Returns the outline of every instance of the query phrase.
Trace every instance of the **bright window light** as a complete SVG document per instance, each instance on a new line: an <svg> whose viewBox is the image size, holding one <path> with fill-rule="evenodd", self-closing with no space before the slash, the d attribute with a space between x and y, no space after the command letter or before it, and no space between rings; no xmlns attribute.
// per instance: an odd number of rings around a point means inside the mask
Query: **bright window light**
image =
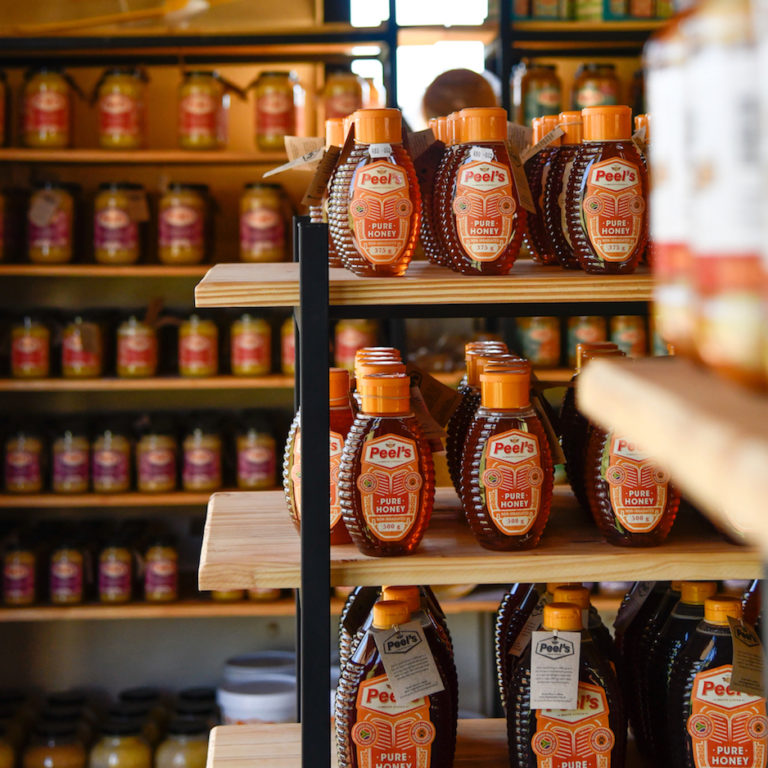
<svg viewBox="0 0 768 768"><path fill-rule="evenodd" d="M441 25L445 26L466 25L478 25L484 23L488 14L488 0L419 0L415 2L411 0L397 0L396 9L398 23L403 26L414 25ZM368 0L352 0L353 5L358 2L364 3ZM503 3L511 0L502 0Z"/></svg>
<svg viewBox="0 0 768 768"><path fill-rule="evenodd" d="M352 26L361 27L374 27L378 26L389 17L389 5L388 0L351 0L351 13L350 18Z"/></svg>

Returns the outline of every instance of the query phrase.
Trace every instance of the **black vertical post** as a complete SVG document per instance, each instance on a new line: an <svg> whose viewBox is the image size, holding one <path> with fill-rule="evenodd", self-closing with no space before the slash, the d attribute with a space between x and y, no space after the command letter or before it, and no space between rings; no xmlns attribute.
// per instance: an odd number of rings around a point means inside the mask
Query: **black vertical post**
<svg viewBox="0 0 768 768"><path fill-rule="evenodd" d="M329 700L330 682L330 545L329 508L330 496L328 342L328 225L301 222L299 227L300 293L299 319L300 331L301 461L302 484L301 507L300 679L302 768L331 768L331 752Z"/></svg>
<svg viewBox="0 0 768 768"><path fill-rule="evenodd" d="M512 0L500 0L499 19L500 27L497 70L501 81L501 104L511 118L515 117L511 113L511 103L510 84L512 61Z"/></svg>
<svg viewBox="0 0 768 768"><path fill-rule="evenodd" d="M384 78L387 91L387 106L398 108L397 68L398 28L396 8L396 0L389 0L389 17L387 23L386 44L388 48L384 62Z"/></svg>

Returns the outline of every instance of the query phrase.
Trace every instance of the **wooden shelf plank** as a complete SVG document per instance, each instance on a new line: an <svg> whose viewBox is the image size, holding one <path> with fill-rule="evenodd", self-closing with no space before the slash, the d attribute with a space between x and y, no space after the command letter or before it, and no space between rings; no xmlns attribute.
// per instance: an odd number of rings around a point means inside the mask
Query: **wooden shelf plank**
<svg viewBox="0 0 768 768"><path fill-rule="evenodd" d="M605 37L617 32L632 32L649 34L665 25L668 20L644 19L585 21L532 20L514 19L513 24L514 32L533 33L577 33L596 32Z"/></svg>
<svg viewBox="0 0 768 768"><path fill-rule="evenodd" d="M239 165L254 164L277 165L286 161L286 152L241 152L224 150L216 151L197 151L177 149L127 150L111 150L95 148L47 149L37 149L16 147L0 148L0 163L71 164L112 165L117 164L150 165L182 164L187 165Z"/></svg>
<svg viewBox="0 0 768 768"><path fill-rule="evenodd" d="M558 486L554 495L552 516L540 546L530 551L504 553L485 550L476 542L465 523L459 521L458 501L452 489L438 488L434 517L417 553L406 557L374 558L360 554L353 544L334 546L331 553L331 584L336 585L376 585L402 582L431 584L480 583L510 583L518 581L605 581L649 579L688 579L755 578L761 575L761 560L756 550L736 546L711 533L701 519L681 519L663 546L651 549L630 549L611 546L602 540L596 528L577 507L570 490ZM214 494L209 504L199 571L199 587L204 590L254 587L298 587L300 579L299 539L286 510L282 494L273 492L255 493L231 492Z"/></svg>
<svg viewBox="0 0 768 768"><path fill-rule="evenodd" d="M604 302L648 301L651 297L652 280L646 268L628 276L593 276L556 267L544 267L529 261L520 261L507 276L473 277L459 274L425 262L413 262L403 278L361 278L344 269L330 269L329 297L331 305L422 305L426 300L431 304L448 304ZM219 264L211 268L195 290L196 306L201 307L268 306L294 306L299 302L298 263L281 263L277 264Z"/></svg>
<svg viewBox="0 0 768 768"><path fill-rule="evenodd" d="M0 392L116 392L139 391L229 390L268 389L292 389L294 385L294 377L275 374L260 377L230 376L226 375L211 377L181 377L177 376L142 378L109 378L75 379L56 378L42 379L0 379Z"/></svg>
<svg viewBox="0 0 768 768"><path fill-rule="evenodd" d="M178 492L153 494L136 492L109 494L86 493L82 494L56 494L52 493L32 494L0 494L0 508L13 509L84 508L108 507L112 508L147 507L166 507L205 506L211 494L179 491Z"/></svg>
<svg viewBox="0 0 768 768"><path fill-rule="evenodd" d="M768 466L768 400L722 379L684 359L671 357L618 363L596 361L585 369L579 384L579 403L586 413L600 424L614 429L640 445L666 469L688 497L715 519L740 531L768 553L768 523L765 516L765 473Z"/></svg>
<svg viewBox="0 0 768 768"><path fill-rule="evenodd" d="M116 265L88 264L65 264L49 265L27 264L0 264L0 277L46 278L55 277L100 278L157 278L161 279L174 278L201 278L210 269L210 265L173 266L156 264Z"/></svg>

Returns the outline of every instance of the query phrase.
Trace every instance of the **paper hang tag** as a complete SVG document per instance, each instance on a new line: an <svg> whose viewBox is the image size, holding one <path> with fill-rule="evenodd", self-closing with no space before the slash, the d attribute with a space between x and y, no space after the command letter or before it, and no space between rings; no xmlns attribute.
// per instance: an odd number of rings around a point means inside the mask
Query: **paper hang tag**
<svg viewBox="0 0 768 768"><path fill-rule="evenodd" d="M338 163L341 152L341 148L334 146L330 146L325 152L305 193L301 204L307 206L320 205L325 191L332 175Z"/></svg>
<svg viewBox="0 0 768 768"><path fill-rule="evenodd" d="M646 127L643 126L632 134L632 140L638 151L643 155L647 153Z"/></svg>
<svg viewBox="0 0 768 768"><path fill-rule="evenodd" d="M733 645L733 659L731 680L729 687L734 691L764 698L765 694L763 672L764 658L760 638L754 628L740 620L732 617L728 617Z"/></svg>
<svg viewBox="0 0 768 768"><path fill-rule="evenodd" d="M565 134L561 126L557 126L549 132L538 142L521 153L521 159L524 163L550 145Z"/></svg>
<svg viewBox="0 0 768 768"><path fill-rule="evenodd" d="M431 416L441 427L445 427L453 413L461 402L462 398L458 391L444 384L412 363L407 363L406 370L412 381L418 387Z"/></svg>
<svg viewBox="0 0 768 768"><path fill-rule="evenodd" d="M389 684L397 702L409 702L419 698L443 691L444 686L419 620L383 630L373 629L374 639L379 651Z"/></svg>
<svg viewBox="0 0 768 768"><path fill-rule="evenodd" d="M494 159L494 153L492 149L488 147L472 146L469 153L469 159L475 162L492 162Z"/></svg>
<svg viewBox="0 0 768 768"><path fill-rule="evenodd" d="M412 384L410 390L410 407L433 453L444 450L442 441L446 436L446 432L435 420L430 413L419 387Z"/></svg>
<svg viewBox="0 0 768 768"><path fill-rule="evenodd" d="M540 629L543 615L544 606L549 602L545 593L540 598L518 635L510 649L510 654L515 656L520 657L528 646L534 632Z"/></svg>
<svg viewBox="0 0 768 768"><path fill-rule="evenodd" d="M520 155L531 145L533 137L533 132L531 128L513 122L507 121L507 141L516 155Z"/></svg>
<svg viewBox="0 0 768 768"><path fill-rule="evenodd" d="M58 208L58 202L57 195L51 190L42 190L33 196L28 216L30 221L37 227L49 226Z"/></svg>
<svg viewBox="0 0 768 768"><path fill-rule="evenodd" d="M555 430L552 424L546 401L544 397L535 390L531 392L531 402L538 415L547 436L553 463L556 464L564 464L566 460Z"/></svg>
<svg viewBox="0 0 768 768"><path fill-rule="evenodd" d="M317 150L325 148L325 140L320 137L309 137L287 136L284 139L286 154L289 161L293 161L306 155L315 153Z"/></svg>
<svg viewBox="0 0 768 768"><path fill-rule="evenodd" d="M616 630L623 632L635 617L655 586L656 581L647 581L645 582L638 582L637 587L632 593L628 601L621 607L613 625Z"/></svg>
<svg viewBox="0 0 768 768"><path fill-rule="evenodd" d="M437 142L431 129L427 129L415 132L408 133L406 140L406 147L411 158L414 163L433 145Z"/></svg>
<svg viewBox="0 0 768 768"><path fill-rule="evenodd" d="M150 213L146 195L142 192L138 191L129 191L127 194L127 208L128 214L131 220L138 223L145 222L150 219Z"/></svg>
<svg viewBox="0 0 768 768"><path fill-rule="evenodd" d="M579 632L557 632L542 630L533 633L531 640L531 684L530 709L576 709L578 705L578 691L581 636Z"/></svg>
<svg viewBox="0 0 768 768"><path fill-rule="evenodd" d="M321 160L325 149L321 147L275 168L271 169L263 174L263 178L267 178L290 170L301 168L305 170L313 170Z"/></svg>
<svg viewBox="0 0 768 768"><path fill-rule="evenodd" d="M525 210L536 214L536 207L529 186L523 163L519 156L515 151L512 145L508 141L507 146L511 168L519 201Z"/></svg>
<svg viewBox="0 0 768 768"><path fill-rule="evenodd" d="M387 143L380 143L376 144L370 144L368 149L369 155L372 159L387 159L391 156L393 152L391 144Z"/></svg>

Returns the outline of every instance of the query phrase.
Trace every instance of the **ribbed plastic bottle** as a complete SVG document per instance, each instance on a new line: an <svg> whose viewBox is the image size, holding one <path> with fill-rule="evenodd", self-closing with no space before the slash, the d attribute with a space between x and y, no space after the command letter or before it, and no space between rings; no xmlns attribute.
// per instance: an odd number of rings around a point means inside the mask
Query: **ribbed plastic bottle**
<svg viewBox="0 0 768 768"><path fill-rule="evenodd" d="M575 604L582 610L582 623L589 631L595 643L604 657L615 665L617 658L615 646L610 632L603 622L598 612L591 603L589 590L581 584L566 584L554 589L553 602L559 603L563 602Z"/></svg>
<svg viewBox="0 0 768 768"><path fill-rule="evenodd" d="M549 517L551 506L554 469L546 433L530 401L530 365L526 362L518 362L487 366L481 376L481 403L470 427L462 456L461 497L467 521L475 537L484 548L495 550L519 550L533 548L538 544Z"/></svg>
<svg viewBox="0 0 768 768"><path fill-rule="evenodd" d="M354 113L355 145L333 179L329 206L331 238L344 266L359 276L399 276L404 274L412 258L419 236L421 213L421 197L412 161L402 143L402 115L397 109L363 109Z"/></svg>
<svg viewBox="0 0 768 768"><path fill-rule="evenodd" d="M421 231L420 235L422 247L429 261L433 263L439 263L439 252L435 232L435 227L433 217L433 192L435 188L436 175L447 146L447 117L438 117L430 120L429 125L437 142L443 144L443 151L435 156L440 158L435 166L424 169L424 173L419 176L419 180L421 192Z"/></svg>
<svg viewBox="0 0 768 768"><path fill-rule="evenodd" d="M531 768L577 766L624 768L626 748L626 719L621 695L616 675L609 661L603 657L588 630L583 630L581 608L567 603L551 603L544 608L542 629L553 632L581 632L577 709L531 709L531 646L527 649L513 673L508 690L507 724L510 765L514 768Z"/></svg>
<svg viewBox="0 0 768 768"><path fill-rule="evenodd" d="M460 112L450 113L446 119L446 133L447 147L435 174L433 190L432 207L432 220L434 228L435 248L434 263L447 267L451 266L452 256L446 236L444 216L444 212L449 210L453 197L453 190L452 185L455 175L456 168L461 158L461 152L464 140L463 136L464 122Z"/></svg>
<svg viewBox="0 0 768 768"><path fill-rule="evenodd" d="M351 541L342 519L338 482L340 461L345 441L354 419L349 389L349 374L345 369L331 368L329 372L330 466L331 493L330 498L330 544L343 544ZM290 428L283 459L283 488L287 505L296 528L300 531L301 509L301 413L299 409L296 414Z"/></svg>
<svg viewBox="0 0 768 768"><path fill-rule="evenodd" d="M410 408L410 378L404 374L377 374L363 377L357 382L362 401L362 410L355 418L344 447L339 474L340 498L344 522L353 541L362 553L373 556L393 556L410 554L417 548L429 523L433 508L435 479L432 453L419 424Z"/></svg>
<svg viewBox="0 0 768 768"><path fill-rule="evenodd" d="M649 652L639 660L641 667L639 675L647 679L647 684L636 693L641 698L639 708L647 713L649 725L647 751L649 756L661 762L668 758L669 748L667 741L667 705L670 675L672 667L699 623L704 617L704 608L706 599L715 595L718 585L713 581L683 581L681 587L681 598L664 624L652 640Z"/></svg>
<svg viewBox="0 0 768 768"><path fill-rule="evenodd" d="M565 200L567 186L570 178L575 158L583 139L582 118L580 111L567 111L559 114L558 124L564 132L560 142L560 148L551 161L551 168L546 180L543 202L543 215L548 241L558 262L564 267L571 269L580 269L581 265L573 249L567 227Z"/></svg>
<svg viewBox="0 0 768 768"><path fill-rule="evenodd" d="M339 666L342 671L353 652L353 642L357 632L363 627L381 593L380 587L372 586L356 586L346 600L340 616L338 633L339 647Z"/></svg>
<svg viewBox="0 0 768 768"><path fill-rule="evenodd" d="M435 222L450 255L450 266L454 271L474 275L499 275L508 273L518 256L526 223L526 213L519 201L506 145L507 131L506 111L499 107L465 109L461 111L463 140L455 158L454 170L442 182L447 185L441 197L441 208ZM446 201L445 190L451 194Z"/></svg>
<svg viewBox="0 0 768 768"><path fill-rule="evenodd" d="M554 170L554 164L561 147L561 139L558 139L529 159L525 164L525 171L531 193L536 209L536 213L527 212L527 225L524 238L534 261L547 265L558 265L558 259L551 239L546 228L545 219L545 191L551 174ZM534 145L543 139L545 135L558 126L558 115L549 115L532 119Z"/></svg>
<svg viewBox="0 0 768 768"><path fill-rule="evenodd" d="M372 629L368 631L342 672L337 690L335 712L335 727L339 768L374 768L378 766L406 766L414 768L441 768L453 765L455 749L456 721L449 681L437 658L435 659L445 690L407 703L395 700L374 639L373 630L390 630L409 621L411 617L407 604L400 601L380 601L373 606Z"/></svg>
<svg viewBox="0 0 768 768"><path fill-rule="evenodd" d="M587 107L582 111L583 142L576 156L568 184L565 201L568 232L583 271L594 274L625 274L634 272L647 245L648 227L646 204L647 194L647 170L631 138L631 108L618 106Z"/></svg>
<svg viewBox="0 0 768 768"><path fill-rule="evenodd" d="M706 599L705 614L671 670L667 717L669 728L669 764L681 768L704 768L710 766L743 766L751 768L765 768L768 750L768 733L765 698L735 691L730 685L733 668L733 645L728 617L741 618L741 603L737 597L718 596Z"/></svg>

